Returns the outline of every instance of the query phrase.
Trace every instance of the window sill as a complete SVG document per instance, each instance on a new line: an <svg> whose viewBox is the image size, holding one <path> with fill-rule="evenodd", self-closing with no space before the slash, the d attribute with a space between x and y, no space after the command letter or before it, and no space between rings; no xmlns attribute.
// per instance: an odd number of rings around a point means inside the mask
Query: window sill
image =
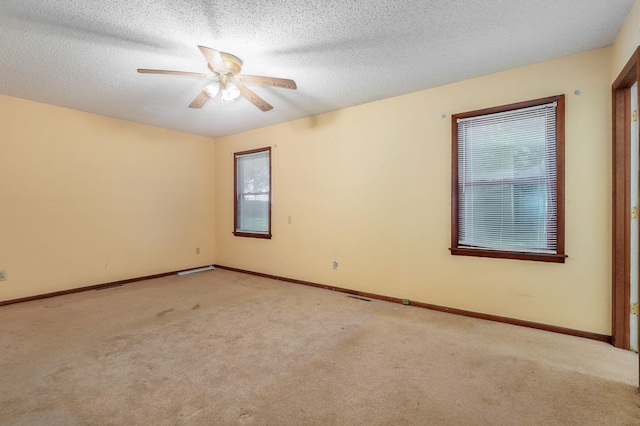
<svg viewBox="0 0 640 426"><path fill-rule="evenodd" d="M236 236L241 237L255 238L262 239L271 239L272 235L269 233L259 233L243 231L235 231L232 233Z"/></svg>
<svg viewBox="0 0 640 426"><path fill-rule="evenodd" d="M458 248L450 248L451 255L456 255L480 257L484 257L508 259L525 260L558 263L565 263L565 260L568 256L564 254L552 254L542 253L522 252L502 251L478 249Z"/></svg>

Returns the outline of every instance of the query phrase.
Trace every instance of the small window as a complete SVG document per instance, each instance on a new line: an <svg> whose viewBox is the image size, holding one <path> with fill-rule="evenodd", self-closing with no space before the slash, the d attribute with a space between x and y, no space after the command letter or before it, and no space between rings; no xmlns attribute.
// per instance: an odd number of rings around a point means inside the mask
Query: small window
<svg viewBox="0 0 640 426"><path fill-rule="evenodd" d="M235 201L234 206L235 212L234 235L239 236L271 239L271 177L270 148L263 148L255 150L235 153Z"/></svg>
<svg viewBox="0 0 640 426"><path fill-rule="evenodd" d="M451 254L520 259L563 263L566 256L564 252L564 95L532 101L452 115L452 239Z"/></svg>

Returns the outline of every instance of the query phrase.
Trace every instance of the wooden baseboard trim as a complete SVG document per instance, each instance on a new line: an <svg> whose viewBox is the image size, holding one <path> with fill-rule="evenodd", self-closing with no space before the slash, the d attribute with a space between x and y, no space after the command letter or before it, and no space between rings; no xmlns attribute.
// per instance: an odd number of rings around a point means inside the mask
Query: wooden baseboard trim
<svg viewBox="0 0 640 426"><path fill-rule="evenodd" d="M38 295L3 301L0 301L0 306L4 306L13 304L26 302L43 299L86 291L93 290L99 290L131 283L157 278L166 277L166 276L175 275L179 272L195 269L198 267L185 269L140 277L93 285L81 287L73 289L65 290ZM208 264L202 267L210 266Z"/></svg>
<svg viewBox="0 0 640 426"><path fill-rule="evenodd" d="M409 305L463 316L515 325L573 336L591 339L611 344L612 340L611 336L557 326L511 318L481 313L415 301L409 301ZM349 294L358 296L395 303L403 304L403 299L399 298L375 294L322 284L256 272L220 265L215 265L216 268L248 274L292 283L305 285Z"/></svg>

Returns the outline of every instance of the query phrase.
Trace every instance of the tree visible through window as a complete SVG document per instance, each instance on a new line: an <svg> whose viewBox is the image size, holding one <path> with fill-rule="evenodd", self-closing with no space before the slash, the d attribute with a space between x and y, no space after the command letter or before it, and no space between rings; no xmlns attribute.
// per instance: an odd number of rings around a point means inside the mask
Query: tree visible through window
<svg viewBox="0 0 640 426"><path fill-rule="evenodd" d="M238 236L244 236L260 238L271 238L270 202L271 184L270 157L270 147L256 150L235 153L235 223L234 234Z"/></svg>
<svg viewBox="0 0 640 426"><path fill-rule="evenodd" d="M564 95L550 98L453 115L452 202L452 254L564 262L564 154Z"/></svg>

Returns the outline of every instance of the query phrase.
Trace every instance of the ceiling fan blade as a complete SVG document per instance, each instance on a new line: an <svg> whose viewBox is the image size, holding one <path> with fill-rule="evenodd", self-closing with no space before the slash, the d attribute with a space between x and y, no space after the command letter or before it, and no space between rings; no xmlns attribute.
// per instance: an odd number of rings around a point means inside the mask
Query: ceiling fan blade
<svg viewBox="0 0 640 426"><path fill-rule="evenodd" d="M240 94L246 99L248 100L261 110L265 112L273 109L273 106L268 103L251 90L244 86L238 85L238 89L240 90Z"/></svg>
<svg viewBox="0 0 640 426"><path fill-rule="evenodd" d="M297 86L294 80L279 78L259 76L247 75L242 75L238 78L244 82L249 83L265 85L282 88L293 89L297 89Z"/></svg>
<svg viewBox="0 0 640 426"><path fill-rule="evenodd" d="M210 66L215 70L222 73L227 73L228 71L225 63L219 51L204 46L198 45L198 47L207 60Z"/></svg>
<svg viewBox="0 0 640 426"><path fill-rule="evenodd" d="M188 108L202 108L210 98L208 94L204 91L202 91L191 103Z"/></svg>
<svg viewBox="0 0 640 426"><path fill-rule="evenodd" d="M137 69L137 72L141 73L158 74L182 75L184 76L207 77L208 77L208 75L203 73L187 72L179 71L165 70L145 69Z"/></svg>

